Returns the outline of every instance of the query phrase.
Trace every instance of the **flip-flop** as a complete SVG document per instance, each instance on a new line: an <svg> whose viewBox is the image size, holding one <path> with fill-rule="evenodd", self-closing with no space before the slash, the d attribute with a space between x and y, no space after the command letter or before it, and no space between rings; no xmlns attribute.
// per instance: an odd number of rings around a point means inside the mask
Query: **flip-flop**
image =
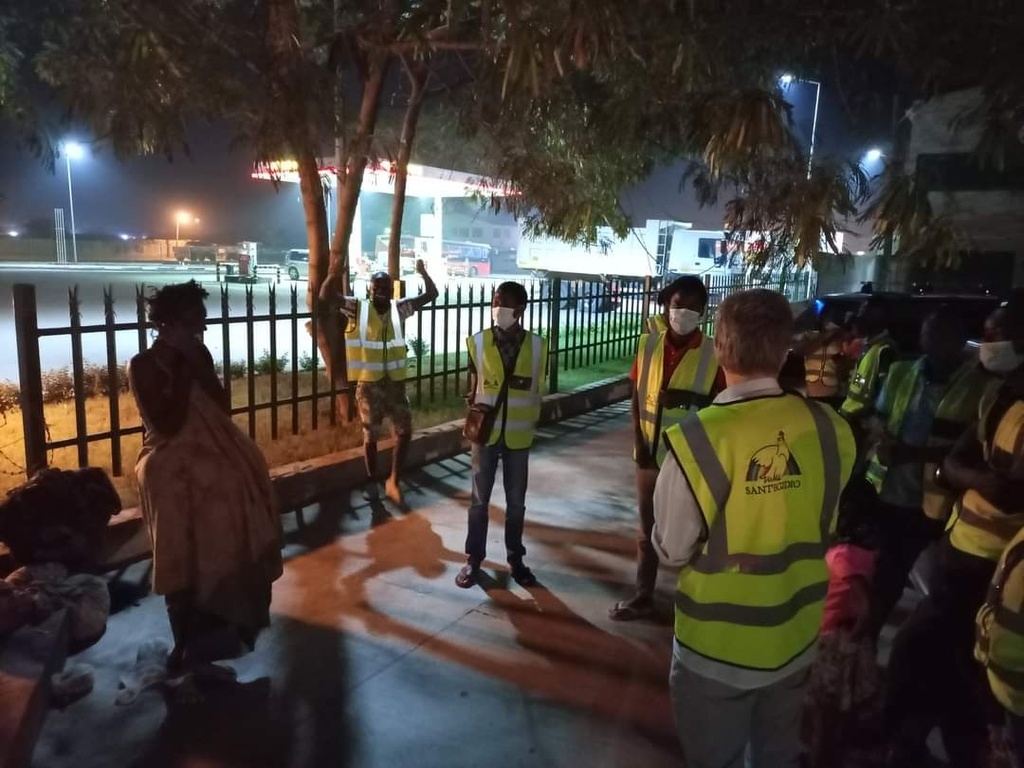
<svg viewBox="0 0 1024 768"><path fill-rule="evenodd" d="M618 621L633 621L650 619L654 614L654 607L652 603L636 605L629 601L620 601L609 610L608 615L611 620Z"/></svg>

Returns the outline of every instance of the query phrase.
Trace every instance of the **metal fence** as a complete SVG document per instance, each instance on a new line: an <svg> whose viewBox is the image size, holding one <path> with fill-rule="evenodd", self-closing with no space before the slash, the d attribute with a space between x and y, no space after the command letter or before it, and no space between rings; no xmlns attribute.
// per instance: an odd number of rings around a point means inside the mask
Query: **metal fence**
<svg viewBox="0 0 1024 768"><path fill-rule="evenodd" d="M109 444L109 469L115 477L123 474L122 438L143 432L142 423L122 423L122 401L128 397L125 360L149 346L150 334L143 288L136 289L129 319L119 319L112 288L104 290L102 321L85 323L77 287L68 292L68 325L41 327L34 285L18 284L13 289L19 373L19 396L24 436L25 470L29 475L46 466L52 451L74 447L79 467L90 465L90 448L98 443ZM295 286L280 293L274 284L260 287L220 285L219 295L209 300L206 339L229 394L245 393L232 413L243 418L250 436L256 438L258 414L269 421L269 438L337 424L339 389L321 370L321 355L315 343L318 312L307 309ZM529 296L522 324L549 339L548 390L559 392L560 374L614 360L628 360L634 353L645 319L656 311L657 281L582 282L559 280L522 280ZM490 306L496 282L467 280L444 287L438 299L405 323L410 356L407 388L413 405L450 404L464 393L468 360L465 338L490 326ZM780 287L791 301L801 301L813 295L813 275L805 274L782 286L705 276L710 301L704 330L711 332L715 307L729 294L749 287ZM70 344L71 370L63 369L64 392L52 382L54 372L42 370L39 346L54 338ZM64 399L74 411L73 435L52 437L48 428L46 405ZM103 429L89 426L89 404L104 411ZM232 299L244 301L243 311L233 311ZM329 402L325 420L320 407Z"/></svg>

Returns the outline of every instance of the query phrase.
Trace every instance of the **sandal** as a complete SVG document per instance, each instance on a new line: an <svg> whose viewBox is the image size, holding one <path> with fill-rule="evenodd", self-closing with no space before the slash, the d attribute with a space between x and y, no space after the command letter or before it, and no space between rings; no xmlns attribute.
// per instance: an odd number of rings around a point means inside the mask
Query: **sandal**
<svg viewBox="0 0 1024 768"><path fill-rule="evenodd" d="M467 589L475 585L478 581L480 570L480 566L473 563L466 563L460 570L455 579L456 585L461 588Z"/></svg>
<svg viewBox="0 0 1024 768"><path fill-rule="evenodd" d="M611 620L616 621L633 621L644 620L652 618L654 614L654 606L652 601L641 601L634 598L630 600L622 601L617 603L609 610L608 615Z"/></svg>

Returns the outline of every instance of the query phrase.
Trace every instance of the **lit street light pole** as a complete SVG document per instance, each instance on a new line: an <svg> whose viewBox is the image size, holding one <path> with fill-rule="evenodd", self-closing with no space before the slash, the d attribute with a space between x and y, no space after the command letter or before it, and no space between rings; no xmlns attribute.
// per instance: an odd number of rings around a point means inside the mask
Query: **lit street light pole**
<svg viewBox="0 0 1024 768"><path fill-rule="evenodd" d="M71 159L78 160L84 156L84 150L77 142L65 142L63 147L66 163L66 167L68 183L69 200L70 223L73 251L73 262L77 264L77 244L74 214L71 166Z"/></svg>
<svg viewBox="0 0 1024 768"><path fill-rule="evenodd" d="M807 176L808 180L811 176L818 118L820 101L821 85L819 81L801 78L796 78L791 75L787 74L779 78L784 87L790 85L794 80L805 83L814 85L816 89L812 123L812 128L808 159Z"/></svg>
<svg viewBox="0 0 1024 768"><path fill-rule="evenodd" d="M180 211L175 215L176 231L175 241L180 241L180 228L182 224L198 224L201 220L197 218L193 218L191 214L185 211Z"/></svg>

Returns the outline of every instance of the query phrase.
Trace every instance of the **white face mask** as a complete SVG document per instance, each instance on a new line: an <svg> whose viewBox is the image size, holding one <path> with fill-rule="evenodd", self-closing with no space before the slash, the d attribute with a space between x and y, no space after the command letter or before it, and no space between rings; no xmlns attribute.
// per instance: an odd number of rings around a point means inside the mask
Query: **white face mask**
<svg viewBox="0 0 1024 768"><path fill-rule="evenodd" d="M680 335L687 335L697 329L701 317L700 313L687 309L670 308L668 311L669 317L669 324L673 331Z"/></svg>
<svg viewBox="0 0 1024 768"><path fill-rule="evenodd" d="M504 330L511 328L517 321L515 315L516 309L505 307L492 307L492 318L494 325Z"/></svg>
<svg viewBox="0 0 1024 768"><path fill-rule="evenodd" d="M1016 352L1013 341L1002 341L1000 342L984 342L979 345L979 359L982 366L989 372L999 374L1009 373L1019 367L1024 361L1024 356Z"/></svg>

